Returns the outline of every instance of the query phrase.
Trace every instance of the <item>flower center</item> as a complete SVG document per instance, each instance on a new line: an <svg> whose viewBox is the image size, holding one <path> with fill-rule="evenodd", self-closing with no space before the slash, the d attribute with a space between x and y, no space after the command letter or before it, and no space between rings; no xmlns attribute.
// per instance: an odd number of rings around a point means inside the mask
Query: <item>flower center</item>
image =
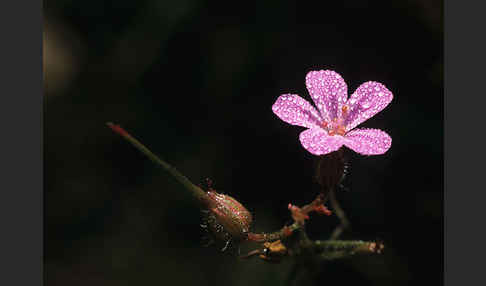
<svg viewBox="0 0 486 286"><path fill-rule="evenodd" d="M322 128L328 132L328 135L332 136L337 135L344 136L346 132L346 129L344 123L344 119L346 116L349 109L347 105L342 106L342 114L340 118L334 118L331 122L327 122L325 121L321 122L321 128Z"/></svg>

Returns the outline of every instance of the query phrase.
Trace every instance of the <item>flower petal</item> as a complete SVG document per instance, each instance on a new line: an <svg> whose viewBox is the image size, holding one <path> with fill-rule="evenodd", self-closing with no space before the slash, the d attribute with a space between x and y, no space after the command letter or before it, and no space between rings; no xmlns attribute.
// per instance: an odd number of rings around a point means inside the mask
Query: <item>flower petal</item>
<svg viewBox="0 0 486 286"><path fill-rule="evenodd" d="M304 131L300 134L299 138L303 147L311 153L315 155L323 155L337 150L344 144L345 138L337 135L329 136L325 130L319 128L317 129L309 129Z"/></svg>
<svg viewBox="0 0 486 286"><path fill-rule="evenodd" d="M345 104L347 97L347 86L343 78L336 72L329 70L321 70L319 71L311 71L306 76L306 86L313 100L321 114L322 118L328 122L335 118L340 118L342 106Z"/></svg>
<svg viewBox="0 0 486 286"><path fill-rule="evenodd" d="M391 147L392 139L388 134L381 130L375 129L356 129L349 132L345 135L345 139L344 145L358 153L365 155L376 155L383 154Z"/></svg>
<svg viewBox="0 0 486 286"><path fill-rule="evenodd" d="M322 120L319 114L315 108L308 102L302 98L297 95L291 94L284 94L279 97L276 101L272 107L272 111L282 120L290 124L295 125L301 126L309 128L316 128L321 124Z"/></svg>
<svg viewBox="0 0 486 286"><path fill-rule="evenodd" d="M348 109L347 116L345 116L345 121L346 131L352 130L355 127L366 120L370 118L383 109L391 102L393 95L383 84L376 82L370 81L362 84L358 88L350 97L347 102Z"/></svg>

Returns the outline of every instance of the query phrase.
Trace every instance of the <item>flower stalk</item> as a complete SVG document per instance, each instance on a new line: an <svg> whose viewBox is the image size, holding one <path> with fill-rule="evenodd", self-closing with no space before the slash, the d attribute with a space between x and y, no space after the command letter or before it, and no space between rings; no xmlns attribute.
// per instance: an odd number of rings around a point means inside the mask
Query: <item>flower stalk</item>
<svg viewBox="0 0 486 286"><path fill-rule="evenodd" d="M335 191L334 189L329 192L329 198L331 206L333 210L336 214L340 220L340 225L334 229L333 233L331 235L330 240L334 240L338 238L342 233L344 230L350 228L350 223L344 211L341 207L336 197Z"/></svg>

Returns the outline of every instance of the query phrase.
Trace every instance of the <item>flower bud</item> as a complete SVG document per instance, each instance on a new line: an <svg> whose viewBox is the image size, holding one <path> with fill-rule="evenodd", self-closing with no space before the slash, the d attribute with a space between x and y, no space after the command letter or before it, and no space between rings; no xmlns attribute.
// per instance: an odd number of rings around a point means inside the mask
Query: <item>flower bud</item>
<svg viewBox="0 0 486 286"><path fill-rule="evenodd" d="M205 203L207 208L206 227L216 238L227 242L224 249L227 247L230 241L240 241L246 238L248 232L249 232L252 221L252 215L243 205L230 196L218 193L211 189L206 194Z"/></svg>

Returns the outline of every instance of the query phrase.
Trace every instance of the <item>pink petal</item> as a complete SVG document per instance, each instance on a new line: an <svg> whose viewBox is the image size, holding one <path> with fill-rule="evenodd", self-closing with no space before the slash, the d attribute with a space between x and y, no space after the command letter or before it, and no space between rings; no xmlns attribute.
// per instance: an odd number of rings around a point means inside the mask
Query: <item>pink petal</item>
<svg viewBox="0 0 486 286"><path fill-rule="evenodd" d="M322 120L319 114L315 108L308 102L302 98L297 95L291 94L284 94L279 97L276 101L272 107L272 111L281 119L289 124L301 126L309 128L316 128L321 124Z"/></svg>
<svg viewBox="0 0 486 286"><path fill-rule="evenodd" d="M358 88L350 97L347 102L348 108L347 116L345 118L346 131L352 130L355 127L366 120L370 118L383 109L391 102L393 95L383 84L376 82L370 81L362 84Z"/></svg>
<svg viewBox="0 0 486 286"><path fill-rule="evenodd" d="M365 155L377 155L385 153L391 146L392 138L388 134L383 131L376 129L356 129L349 132L345 135L345 139L344 145L358 153Z"/></svg>
<svg viewBox="0 0 486 286"><path fill-rule="evenodd" d="M311 153L315 155L321 155L329 153L337 150L344 144L345 138L337 135L333 136L329 136L326 131L320 128L310 129L304 131L300 134L299 138L303 147Z"/></svg>
<svg viewBox="0 0 486 286"><path fill-rule="evenodd" d="M306 86L313 100L321 114L322 118L328 122L335 118L340 118L342 106L345 104L347 97L347 86L343 78L336 72L329 70L322 70L318 71L312 71L307 74L306 79Z"/></svg>

